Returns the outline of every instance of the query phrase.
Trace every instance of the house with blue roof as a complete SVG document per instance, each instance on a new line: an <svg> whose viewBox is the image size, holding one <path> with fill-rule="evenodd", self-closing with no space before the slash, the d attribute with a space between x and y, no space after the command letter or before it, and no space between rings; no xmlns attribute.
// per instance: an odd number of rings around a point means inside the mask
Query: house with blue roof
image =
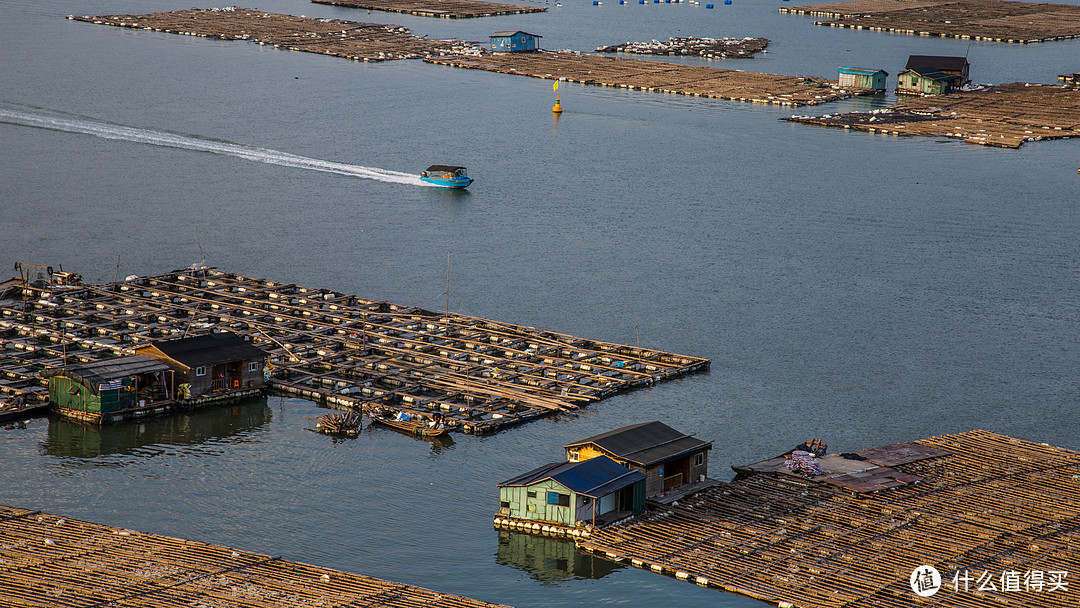
<svg viewBox="0 0 1080 608"><path fill-rule="evenodd" d="M539 50L539 39L543 36L532 34L519 30L517 31L498 31L489 36L490 48L493 51L511 52L534 51Z"/></svg>
<svg viewBox="0 0 1080 608"><path fill-rule="evenodd" d="M563 528L592 528L601 527L631 516L643 513L645 509L645 474L626 468L603 455L580 462L561 462L549 463L499 484L500 517L531 523L557 526Z"/></svg>

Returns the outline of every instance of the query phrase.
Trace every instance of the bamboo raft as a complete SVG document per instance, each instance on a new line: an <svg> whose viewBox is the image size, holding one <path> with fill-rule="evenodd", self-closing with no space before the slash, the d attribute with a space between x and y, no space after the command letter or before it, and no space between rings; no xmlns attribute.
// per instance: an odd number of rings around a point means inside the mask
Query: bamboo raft
<svg viewBox="0 0 1080 608"><path fill-rule="evenodd" d="M901 136L947 137L974 144L1017 149L1026 142L1080 137L1080 89L1073 85L1013 83L990 87L986 89L907 99L885 110L817 116L794 116L784 119L795 122Z"/></svg>
<svg viewBox="0 0 1080 608"><path fill-rule="evenodd" d="M849 2L781 7L779 12L827 17L830 21L815 21L816 25L913 35L1011 43L1029 43L1065 40L1080 37L1080 6L996 0L858 0Z"/></svg>
<svg viewBox="0 0 1080 608"><path fill-rule="evenodd" d="M145 608L177 608L195 606L285 608L319 606L366 606L382 608L440 607L451 608L495 608L499 605L402 584L215 545L137 532L10 507L0 508L0 606L43 608L58 606L139 606Z"/></svg>
<svg viewBox="0 0 1080 608"><path fill-rule="evenodd" d="M430 40L412 35L408 29L400 26L303 17L245 9L227 8L223 9L192 9L136 15L130 14L87 16L67 16L71 20L113 26L216 39L248 42L280 49L321 54L365 62L420 58L459 52L476 52L474 46L453 40Z"/></svg>
<svg viewBox="0 0 1080 608"><path fill-rule="evenodd" d="M669 37L668 41L632 42L595 48L597 53L623 53L649 55L665 55L698 56L709 59L728 58L740 58L749 59L766 48L770 41L762 37L752 38Z"/></svg>
<svg viewBox="0 0 1080 608"><path fill-rule="evenodd" d="M613 395L710 368L708 359L597 341L475 317L396 305L335 292L211 270L188 270L103 285L70 287L26 286L21 300L0 301L0 393L42 395L44 385L37 373L45 367L131 354L134 347L152 341L226 330L245 336L268 353L274 369L269 385L278 391L345 408L403 411L425 420L440 416L451 430L481 434L555 413L572 410Z"/></svg>
<svg viewBox="0 0 1080 608"><path fill-rule="evenodd" d="M973 431L865 451L882 453L929 452L914 460L900 458L889 467L919 481L877 491L855 491L836 485L783 474L757 474L704 491L673 506L659 507L630 523L594 532L589 538L576 540L578 547L677 578L791 608L838 608L842 606L905 608L922 603L909 586L909 576L920 564L934 565L941 573L944 588L932 598L932 606L982 608L991 605L1055 608L1080 605L1080 587L1070 576L1064 579L1067 589L1028 591L1003 588L1000 578L1009 572L1042 572L1048 582L1051 571L1080 573L1080 452L1024 441L986 431ZM966 572L975 577L987 572L996 577L997 590L962 589L952 583L954 573Z"/></svg>
<svg viewBox="0 0 1080 608"><path fill-rule="evenodd" d="M815 105L859 95L873 94L869 89L840 88L835 81L806 77L788 76L700 66L676 64L621 57L609 57L565 51L537 51L524 53L486 53L481 56L448 55L426 58L424 62L461 68L477 69L507 74L559 80L568 82L736 101L789 106Z"/></svg>
<svg viewBox="0 0 1080 608"><path fill-rule="evenodd" d="M419 16L458 19L533 13L547 11L545 7L506 4L476 0L311 0L316 3L362 9L401 13Z"/></svg>

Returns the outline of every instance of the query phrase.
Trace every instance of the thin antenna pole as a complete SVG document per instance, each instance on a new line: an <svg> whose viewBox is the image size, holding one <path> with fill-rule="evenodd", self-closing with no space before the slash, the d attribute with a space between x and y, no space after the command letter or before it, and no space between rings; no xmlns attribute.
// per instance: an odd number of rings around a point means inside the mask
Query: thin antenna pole
<svg viewBox="0 0 1080 608"><path fill-rule="evenodd" d="M201 247L201 240L200 240L197 226L197 222L195 225L195 235L197 240L197 244L199 252L199 262L203 262L205 258L204 257Z"/></svg>
<svg viewBox="0 0 1080 608"><path fill-rule="evenodd" d="M449 314L450 292L450 253L448 250L447 255L447 273L446 296L446 311L447 331L449 331Z"/></svg>
<svg viewBox="0 0 1080 608"><path fill-rule="evenodd" d="M635 331L636 347L640 350L640 340L639 333L638 316L635 311Z"/></svg>
<svg viewBox="0 0 1080 608"><path fill-rule="evenodd" d="M114 283L118 283L118 279L120 260L120 254L118 254L115 273L114 278Z"/></svg>

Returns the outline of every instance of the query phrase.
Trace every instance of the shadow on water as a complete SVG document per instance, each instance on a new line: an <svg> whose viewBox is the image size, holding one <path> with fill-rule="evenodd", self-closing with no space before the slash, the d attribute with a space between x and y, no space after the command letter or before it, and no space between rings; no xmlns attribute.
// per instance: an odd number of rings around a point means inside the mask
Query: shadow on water
<svg viewBox="0 0 1080 608"><path fill-rule="evenodd" d="M272 412L264 396L229 405L209 406L184 413L178 413L142 420L134 420L100 426L73 421L65 418L54 417L50 419L47 438L43 443L43 451L46 455L79 458L93 458L115 454L149 456L156 455L161 452L143 450L150 445L190 446L235 438L268 425L272 418Z"/></svg>
<svg viewBox="0 0 1080 608"><path fill-rule="evenodd" d="M627 566L591 554L576 551L574 543L569 540L501 530L498 534L498 547L496 555L496 562L501 565L508 565L524 571L536 580L547 582L580 579L599 579Z"/></svg>

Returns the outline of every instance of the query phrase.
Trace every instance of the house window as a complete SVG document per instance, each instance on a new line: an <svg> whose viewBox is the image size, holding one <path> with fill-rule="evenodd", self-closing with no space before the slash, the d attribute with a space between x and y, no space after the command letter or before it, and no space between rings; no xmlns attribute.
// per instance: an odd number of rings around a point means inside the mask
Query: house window
<svg viewBox="0 0 1080 608"><path fill-rule="evenodd" d="M704 463L704 454L703 452L695 455L695 457L694 462L695 466L702 466Z"/></svg>
<svg viewBox="0 0 1080 608"><path fill-rule="evenodd" d="M253 361L249 363L249 365L248 370L254 372L254 371L258 371L258 363L257 361Z"/></svg>
<svg viewBox="0 0 1080 608"><path fill-rule="evenodd" d="M500 501L500 508L506 509L510 508L510 502L508 501Z"/></svg>
<svg viewBox="0 0 1080 608"><path fill-rule="evenodd" d="M206 367L204 366L198 366L195 370L195 375L198 376L205 376L206 374Z"/></svg>
<svg viewBox="0 0 1080 608"><path fill-rule="evenodd" d="M570 495L561 493L548 491L547 494L547 504L568 507L570 504Z"/></svg>
<svg viewBox="0 0 1080 608"><path fill-rule="evenodd" d="M534 490L530 490L528 491L527 492L527 497L530 498L536 498L536 491Z"/></svg>
<svg viewBox="0 0 1080 608"><path fill-rule="evenodd" d="M568 454L568 462L579 462L579 452L576 450L571 450Z"/></svg>
<svg viewBox="0 0 1080 608"><path fill-rule="evenodd" d="M536 512L537 509L535 504L531 503L527 505L527 511L532 512Z"/></svg>

